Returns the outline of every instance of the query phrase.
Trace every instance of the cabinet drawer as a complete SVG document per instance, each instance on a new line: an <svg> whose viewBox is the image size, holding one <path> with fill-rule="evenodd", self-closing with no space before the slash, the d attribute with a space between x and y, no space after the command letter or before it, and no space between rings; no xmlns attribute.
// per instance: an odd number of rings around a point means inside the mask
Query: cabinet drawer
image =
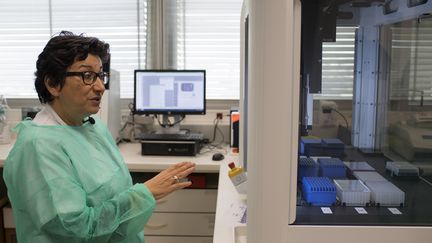
<svg viewBox="0 0 432 243"><path fill-rule="evenodd" d="M173 236L147 236L146 234L145 239L146 243L212 243L214 238L210 237L193 237Z"/></svg>
<svg viewBox="0 0 432 243"><path fill-rule="evenodd" d="M212 236L213 234L215 218L215 214L209 213L154 213L144 228L145 235L164 235L203 236Z"/></svg>
<svg viewBox="0 0 432 243"><path fill-rule="evenodd" d="M166 197L161 199L157 201L155 212L181 212L214 213L216 210L217 194L217 190L213 189L185 189L176 191Z"/></svg>
<svg viewBox="0 0 432 243"><path fill-rule="evenodd" d="M3 208L3 224L5 229L15 229L15 225L12 212L12 208L7 206Z"/></svg>

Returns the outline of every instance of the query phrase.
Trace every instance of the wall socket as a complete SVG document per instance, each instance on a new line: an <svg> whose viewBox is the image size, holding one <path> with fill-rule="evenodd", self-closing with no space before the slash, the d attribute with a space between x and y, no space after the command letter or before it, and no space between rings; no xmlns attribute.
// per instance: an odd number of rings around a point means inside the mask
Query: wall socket
<svg viewBox="0 0 432 243"><path fill-rule="evenodd" d="M224 119L223 118L223 113L217 112L216 114L216 118L220 120Z"/></svg>

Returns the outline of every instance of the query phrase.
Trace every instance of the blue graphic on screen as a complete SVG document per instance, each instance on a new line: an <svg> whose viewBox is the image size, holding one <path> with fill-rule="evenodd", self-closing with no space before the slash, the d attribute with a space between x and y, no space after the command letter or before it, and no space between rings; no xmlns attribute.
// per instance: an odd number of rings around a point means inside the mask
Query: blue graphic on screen
<svg viewBox="0 0 432 243"><path fill-rule="evenodd" d="M204 71L193 71L169 72L165 71L155 72L151 72L143 70L136 70L135 77L135 110L138 112L150 114L172 114L192 114L196 113L198 114L205 113L205 75Z"/></svg>
<svg viewBox="0 0 432 243"><path fill-rule="evenodd" d="M193 83L183 83L181 86L181 90L185 92L189 92L188 91L192 92L194 87Z"/></svg>

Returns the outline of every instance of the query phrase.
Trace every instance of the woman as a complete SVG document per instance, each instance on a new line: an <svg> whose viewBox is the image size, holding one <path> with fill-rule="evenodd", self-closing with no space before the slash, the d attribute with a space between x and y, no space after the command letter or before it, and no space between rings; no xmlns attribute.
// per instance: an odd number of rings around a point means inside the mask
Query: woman
<svg viewBox="0 0 432 243"><path fill-rule="evenodd" d="M43 243L58 242L144 242L143 228L151 215L155 206L155 200L163 197L176 190L189 186L191 182L180 182L179 178L184 178L194 170L194 164L189 162L180 163L172 166L146 182L133 185L129 172L118 149L107 128L99 119L88 117L98 112L104 89L104 81L108 74L102 71L102 64L108 56L109 45L95 38L74 35L69 32L63 32L50 40L38 58L35 85L41 103L46 104L34 119L21 122L16 128L18 138L5 163L4 176L13 210L18 242L23 243L39 242Z"/></svg>

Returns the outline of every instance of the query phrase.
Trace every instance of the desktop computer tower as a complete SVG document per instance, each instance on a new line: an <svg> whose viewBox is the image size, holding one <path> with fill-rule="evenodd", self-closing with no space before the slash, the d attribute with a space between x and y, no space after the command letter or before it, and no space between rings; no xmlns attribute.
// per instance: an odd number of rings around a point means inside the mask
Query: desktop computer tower
<svg viewBox="0 0 432 243"><path fill-rule="evenodd" d="M141 140L142 151L142 155L156 155L179 156L194 156L199 153L201 144L199 140L191 141L193 140L188 141L184 140L183 141L155 140Z"/></svg>

